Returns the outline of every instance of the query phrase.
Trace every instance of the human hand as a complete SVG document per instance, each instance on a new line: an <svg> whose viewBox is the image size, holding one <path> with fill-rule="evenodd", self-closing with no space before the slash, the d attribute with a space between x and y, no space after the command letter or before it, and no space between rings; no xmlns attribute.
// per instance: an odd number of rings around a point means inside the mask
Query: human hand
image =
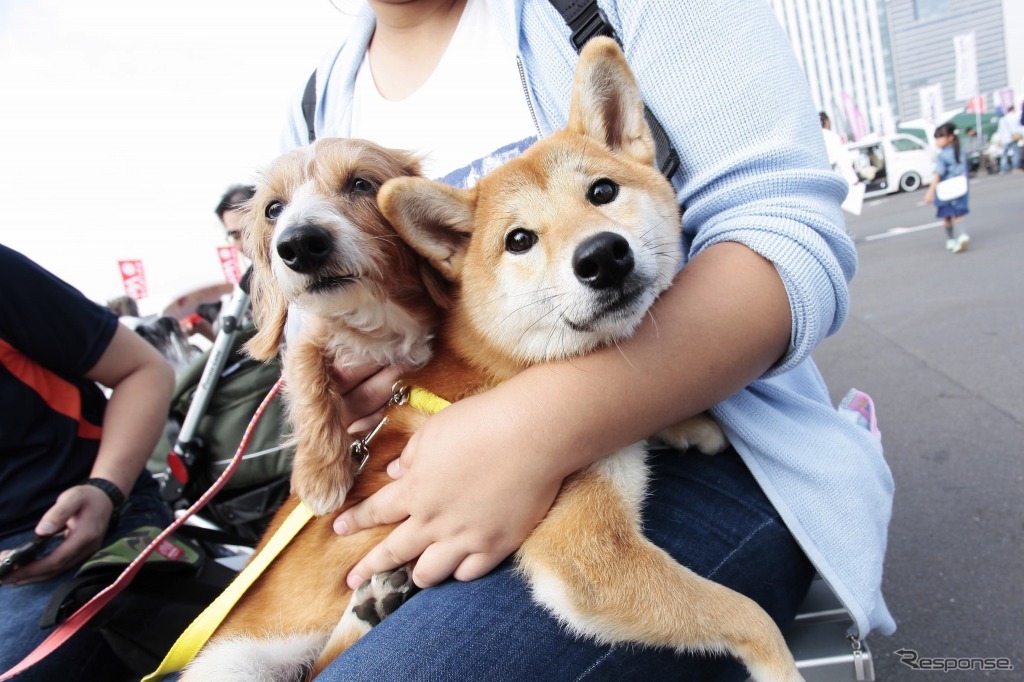
<svg viewBox="0 0 1024 682"><path fill-rule="evenodd" d="M923 200L925 204L929 204L933 202L934 198L934 190L930 187L926 192Z"/></svg>
<svg viewBox="0 0 1024 682"><path fill-rule="evenodd" d="M542 441L531 443L523 424L517 423L514 411L487 393L458 402L434 416L411 438L400 458L389 465L388 472L396 480L339 516L333 527L343 536L378 525L401 522L399 526L352 569L346 582L354 589L372 575L404 565L419 556L412 578L419 587L428 587L451 577L465 582L483 576L516 550L548 512L559 490L565 473L556 466L558 459L544 453L534 458Z"/></svg>
<svg viewBox="0 0 1024 682"><path fill-rule="evenodd" d="M198 314L193 314L181 320L179 324L186 338L194 334L199 334L210 340L215 340L216 335L210 321Z"/></svg>
<svg viewBox="0 0 1024 682"><path fill-rule="evenodd" d="M2 581L6 585L16 585L44 580L60 574L83 561L100 549L102 540L107 530L113 509L112 501L103 491L93 486L82 485L70 488L61 494L54 505L45 513L35 529L35 533L42 536L51 536L66 528L64 541L48 556L15 569Z"/></svg>
<svg viewBox="0 0 1024 682"><path fill-rule="evenodd" d="M352 364L343 357L335 362L335 367L339 390L342 395L342 421L348 433L357 433L371 429L382 419L384 409L391 397L393 384L400 379L406 368L399 366L382 366L370 363Z"/></svg>

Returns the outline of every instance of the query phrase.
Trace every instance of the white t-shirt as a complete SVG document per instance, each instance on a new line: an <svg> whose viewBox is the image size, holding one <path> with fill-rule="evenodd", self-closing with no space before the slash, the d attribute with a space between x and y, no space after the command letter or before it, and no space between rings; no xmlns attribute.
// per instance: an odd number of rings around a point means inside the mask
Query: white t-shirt
<svg viewBox="0 0 1024 682"><path fill-rule="evenodd" d="M851 156L837 133L830 129L822 128L822 132L830 165L845 178L850 185L854 184L859 180L853 168Z"/></svg>
<svg viewBox="0 0 1024 682"><path fill-rule="evenodd" d="M536 140L537 131L529 106L516 55L501 36L484 1L468 0L456 29L444 54L430 77L417 91L401 101L388 100L381 96L374 82L368 56L364 58L356 79L350 137L369 140L387 147L408 150L423 156L423 174L459 187L471 187L480 176L504 161L517 155Z"/></svg>

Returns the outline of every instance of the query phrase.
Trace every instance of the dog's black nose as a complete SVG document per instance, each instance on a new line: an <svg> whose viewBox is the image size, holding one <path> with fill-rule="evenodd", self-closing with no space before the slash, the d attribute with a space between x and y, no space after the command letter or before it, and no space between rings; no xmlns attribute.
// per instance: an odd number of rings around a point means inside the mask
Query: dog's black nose
<svg viewBox="0 0 1024 682"><path fill-rule="evenodd" d="M573 269L576 276L581 282L595 289L602 289L621 285L634 268L634 257L628 241L621 235L609 232L602 232L587 239L578 246L573 256Z"/></svg>
<svg viewBox="0 0 1024 682"><path fill-rule="evenodd" d="M282 234L277 244L277 253L285 264L295 272L306 274L314 271L323 265L332 252L332 241L330 233L319 225L305 224L287 228Z"/></svg>

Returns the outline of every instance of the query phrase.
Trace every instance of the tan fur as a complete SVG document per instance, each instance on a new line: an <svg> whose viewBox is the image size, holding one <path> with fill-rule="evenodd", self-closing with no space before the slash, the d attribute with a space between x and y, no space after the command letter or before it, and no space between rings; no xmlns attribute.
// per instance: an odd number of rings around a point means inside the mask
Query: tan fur
<svg viewBox="0 0 1024 682"><path fill-rule="evenodd" d="M246 347L253 357L264 360L274 356L282 342L290 303L304 312L305 323L283 357L288 409L296 440L291 489L320 515L337 510L352 484L352 469L345 461L352 438L344 429L334 364L341 358L353 363L370 360L407 365L422 364L428 356L428 342L446 297L444 281L398 238L390 224L381 215L373 194L352 188L357 177L377 188L390 178L419 174L419 165L414 156L361 141L324 138L310 148L284 155L266 170L247 209L242 245L254 262L250 293L258 332ZM275 235L294 224L316 224L331 232L339 252L358 248L360 258L357 264L345 261L351 254L341 253L313 276L290 275L298 284L330 274L355 274L357 282L337 291L311 293L295 286L285 295L279 272L287 271L274 254ZM267 216L268 208L276 202L290 211L274 221ZM380 309L376 319L364 322L355 312L368 313L370 308ZM407 339L393 329L408 326Z"/></svg>
<svg viewBox="0 0 1024 682"><path fill-rule="evenodd" d="M571 257L575 246L593 234L611 231L636 241L637 267L657 265L643 291L655 295L670 284L678 249L678 214L673 190L652 166L653 143L642 117L639 95L621 52L612 40L594 39L580 57L569 125L482 179L474 190L458 191L420 179L400 178L387 182L378 197L382 210L402 236L455 285L450 311L437 338L432 360L406 379L452 401L486 390L531 364L553 358L568 357L628 335L646 312L651 300L642 297L626 306L626 319L602 311L589 292L576 292L572 284L553 301L534 286L559 289L557 267ZM740 657L758 682L792 682L801 679L777 626L753 601L683 568L641 534L639 512L647 477L642 443L620 450L568 478L549 513L516 553L517 560L537 599L575 633L604 642L652 644L684 651L728 651ZM314 518L245 596L214 636L214 643L242 633L271 642L275 636L314 630L331 638L312 667L315 675L361 634L343 626L342 617L351 594L343 582L350 568L391 530L387 526L340 538L333 535L330 517ZM387 481L384 466L399 453L425 416L407 405L389 408L389 423L373 445L373 456L343 502L346 507L359 502ZM541 235L531 256L509 257L502 246L510 232L522 226ZM598 207L584 200L588 185L603 177L614 178L621 188L617 201ZM532 326L552 323L555 313L582 330L563 325L550 337L528 338ZM271 533L289 511L294 500L277 514ZM521 316L524 306L538 319Z"/></svg>

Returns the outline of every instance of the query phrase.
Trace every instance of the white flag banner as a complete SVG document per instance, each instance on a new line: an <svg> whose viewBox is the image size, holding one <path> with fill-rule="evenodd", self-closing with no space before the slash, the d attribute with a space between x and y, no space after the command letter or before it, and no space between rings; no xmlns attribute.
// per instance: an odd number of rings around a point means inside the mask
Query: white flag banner
<svg viewBox="0 0 1024 682"><path fill-rule="evenodd" d="M956 59L955 99L960 100L968 100L978 94L978 83L975 32L964 33L953 37Z"/></svg>
<svg viewBox="0 0 1024 682"><path fill-rule="evenodd" d="M943 100L942 83L936 83L931 85L920 88L919 90L921 109L921 117L933 125L939 123L938 119L940 118L945 110Z"/></svg>

